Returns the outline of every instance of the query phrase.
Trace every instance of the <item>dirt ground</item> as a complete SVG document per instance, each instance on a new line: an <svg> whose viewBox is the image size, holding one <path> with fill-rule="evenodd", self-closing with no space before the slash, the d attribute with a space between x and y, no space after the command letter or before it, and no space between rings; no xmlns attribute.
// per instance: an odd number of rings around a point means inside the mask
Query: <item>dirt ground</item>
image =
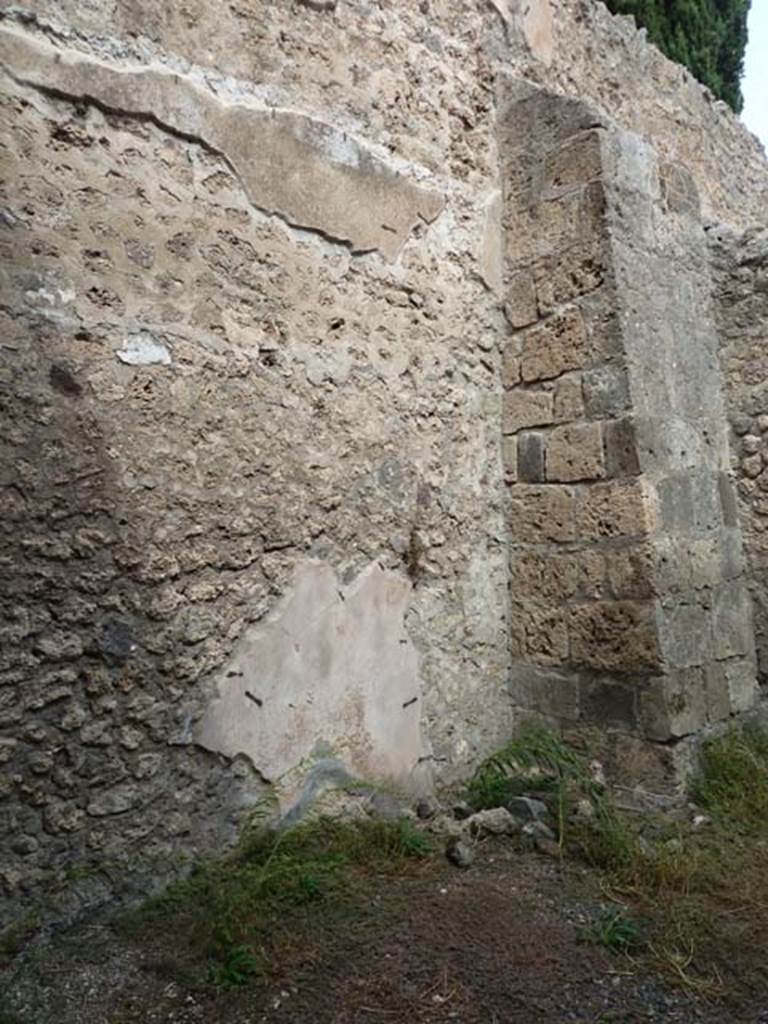
<svg viewBox="0 0 768 1024"><path fill-rule="evenodd" d="M0 1024L310 1024L532 1024L670 1022L713 1024L768 1024L768 986L735 1004L723 1001L723 992L694 992L655 965L651 957L637 961L584 940L584 928L608 904L588 872L533 853L519 853L499 842L485 844L472 867L462 872L438 857L399 874L368 878L364 895L344 907L296 908L275 922L270 937L270 976L241 986L218 988L208 982L204 965L185 954L183 936L154 931L128 933L108 922L81 926L25 954L4 969Z"/></svg>

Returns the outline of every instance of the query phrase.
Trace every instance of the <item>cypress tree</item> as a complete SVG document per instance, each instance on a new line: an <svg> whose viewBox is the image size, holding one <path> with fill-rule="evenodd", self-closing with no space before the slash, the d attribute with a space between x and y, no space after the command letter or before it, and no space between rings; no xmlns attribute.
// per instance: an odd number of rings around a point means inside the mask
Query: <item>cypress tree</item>
<svg viewBox="0 0 768 1024"><path fill-rule="evenodd" d="M743 101L740 84L747 40L747 22L750 0L605 0L612 13L634 15L638 25L647 29L649 38L670 58L684 65L719 98L724 99L737 113L742 109Z"/></svg>

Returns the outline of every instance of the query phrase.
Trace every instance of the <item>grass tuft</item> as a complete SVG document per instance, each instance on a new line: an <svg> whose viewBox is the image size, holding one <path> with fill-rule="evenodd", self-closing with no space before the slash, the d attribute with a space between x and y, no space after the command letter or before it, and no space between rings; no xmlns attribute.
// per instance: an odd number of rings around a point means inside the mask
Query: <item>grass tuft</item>
<svg viewBox="0 0 768 1024"><path fill-rule="evenodd" d="M480 765L467 786L467 799L473 809L478 810L506 805L511 798L535 789L537 794L547 798L557 822L560 845L564 844L569 805L581 795L597 801L603 790L592 778L586 761L557 735L540 726L531 726Z"/></svg>
<svg viewBox="0 0 768 1024"><path fill-rule="evenodd" d="M362 890L366 873L402 870L407 861L426 858L430 852L429 842L410 822L373 819L355 822L320 818L282 831L254 828L246 829L236 850L230 856L200 863L188 878L173 884L138 910L122 916L122 931L135 935L148 929L155 931L171 928L187 942L187 955L207 959L209 980L219 986L240 985L267 974L269 937L277 925L290 911L313 906L343 905Z"/></svg>
<svg viewBox="0 0 768 1024"><path fill-rule="evenodd" d="M701 752L700 771L692 787L692 796L697 803L719 821L745 835L768 835L768 732L754 727L749 727L742 730L734 730L705 744Z"/></svg>
<svg viewBox="0 0 768 1024"><path fill-rule="evenodd" d="M646 952L664 972L692 991L723 995L725 978L744 999L746 993L760 993L764 971L762 950L768 927L768 732L754 728L736 729L706 743L701 752L699 772L692 786L691 797L710 821L693 827L693 813L653 814L628 812L616 806L607 790L592 778L587 761L546 730L534 729L518 738L482 764L468 785L468 799L475 809L506 804L512 796L535 791L546 800L558 823L561 851L599 871L602 891L622 908L597 921L588 937L610 949L638 952L630 922L647 921Z"/></svg>
<svg viewBox="0 0 768 1024"><path fill-rule="evenodd" d="M621 907L616 907L605 911L591 924L584 929L583 935L586 940L601 946L615 953L628 953L640 949L643 944L643 933L640 924Z"/></svg>

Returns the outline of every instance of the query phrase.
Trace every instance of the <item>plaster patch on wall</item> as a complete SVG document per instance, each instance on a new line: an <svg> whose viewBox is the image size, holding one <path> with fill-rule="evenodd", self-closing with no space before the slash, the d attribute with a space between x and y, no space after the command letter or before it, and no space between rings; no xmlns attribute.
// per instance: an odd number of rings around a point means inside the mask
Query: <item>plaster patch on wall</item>
<svg viewBox="0 0 768 1024"><path fill-rule="evenodd" d="M127 338L123 348L117 350L116 355L120 361L129 365L139 366L144 365L170 365L172 361L171 355L166 345L159 341L150 332L142 331Z"/></svg>
<svg viewBox="0 0 768 1024"><path fill-rule="evenodd" d="M415 768L427 753L421 731L421 688L416 651L405 631L404 621L412 585L400 575L370 564L347 588L341 588L332 567L310 559L299 566L290 591L272 615L246 632L230 662L217 677L217 694L199 723L196 740L205 748L231 757L245 754L264 777L276 782L320 749L333 750L356 776L392 780L407 787L412 782Z"/></svg>
<svg viewBox="0 0 768 1024"><path fill-rule="evenodd" d="M188 76L172 73L162 66L130 68L109 64L73 50L62 50L12 29L0 30L0 65L19 83L68 100L91 103L104 110L133 115L199 144L225 158L253 204L263 212L280 216L289 225L322 234L327 239L349 245L354 252L378 251L393 261L416 226L433 222L444 208L444 197L413 184L377 158L355 138L333 126L288 109L264 109L229 103L202 89Z"/></svg>
<svg viewBox="0 0 768 1024"><path fill-rule="evenodd" d="M554 29L552 9L550 0L489 0L490 6L499 16L502 21L507 38L516 29L530 52L536 58L548 67L552 62L554 51Z"/></svg>
<svg viewBox="0 0 768 1024"><path fill-rule="evenodd" d="M480 274L485 285L495 294L501 296L503 287L503 242L501 226L502 218L502 197L500 189L494 189L484 203L485 220L480 262Z"/></svg>
<svg viewBox="0 0 768 1024"><path fill-rule="evenodd" d="M550 0L523 0L521 7L521 21L523 34L532 54L539 60L547 66L551 64L554 52L553 23L553 15Z"/></svg>

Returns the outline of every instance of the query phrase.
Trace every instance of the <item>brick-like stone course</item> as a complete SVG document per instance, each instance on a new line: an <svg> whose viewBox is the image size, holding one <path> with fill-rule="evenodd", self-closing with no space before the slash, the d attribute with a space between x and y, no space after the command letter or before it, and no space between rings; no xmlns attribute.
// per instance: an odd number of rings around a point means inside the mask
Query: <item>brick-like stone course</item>
<svg viewBox="0 0 768 1024"><path fill-rule="evenodd" d="M768 588L765 584L768 555L768 396L765 353L768 342L768 296L765 285L768 274L768 232L762 227L742 233L719 227L709 232L709 240L715 274L715 297L728 418L730 427L730 466L719 475L720 510L724 524L731 529L738 523L743 536L749 583L752 598L759 673L761 680L768 680ZM729 576L745 570L738 549L728 571Z"/></svg>
<svg viewBox="0 0 768 1024"><path fill-rule="evenodd" d="M720 377L713 355L713 323L697 191L692 176L607 125L584 132L590 112L545 91L511 85L508 116L516 134L502 134L502 158L511 178L506 198L510 290L507 294L508 321L513 331L504 353L507 444L516 435L517 482L509 491L511 656L510 689L529 709L561 723L592 723L636 737L630 756L635 771L647 771L661 791L674 786L679 760L642 754L642 744L677 742L747 707L756 695L750 611L734 535L736 519L732 488L722 470L725 448ZM532 303L518 316L513 312L526 259L535 281L538 321L532 325ZM760 436L742 429L743 473L748 481L759 475ZM537 136L536 118L547 122L545 137ZM623 765L622 778L634 785L631 766ZM518 159L526 170L522 183L514 164ZM535 227L547 224L547 238L536 235ZM661 183L659 195L652 191L654 174Z"/></svg>

